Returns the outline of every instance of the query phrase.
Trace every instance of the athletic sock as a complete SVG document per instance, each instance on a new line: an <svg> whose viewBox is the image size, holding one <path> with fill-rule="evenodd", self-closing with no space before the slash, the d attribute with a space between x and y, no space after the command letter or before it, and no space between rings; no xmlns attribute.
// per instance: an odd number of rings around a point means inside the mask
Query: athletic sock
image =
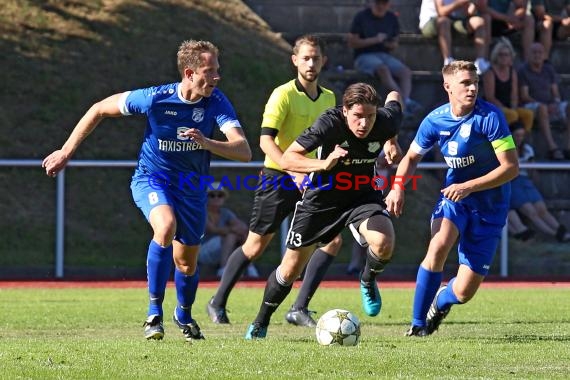
<svg viewBox="0 0 570 380"><path fill-rule="evenodd" d="M268 278L263 297L263 301L257 316L256 317L254 323L258 323L264 326L268 326L272 315L290 292L292 288L292 283L288 284L284 281L279 272L279 267L271 273Z"/></svg>
<svg viewBox="0 0 570 380"><path fill-rule="evenodd" d="M196 272L192 275L187 275L183 273L176 267L174 277L178 304L176 308L176 314L178 321L184 324L187 324L193 321L191 313L192 307L195 300L199 281L199 269L196 267Z"/></svg>
<svg viewBox="0 0 570 380"><path fill-rule="evenodd" d="M330 255L320 249L316 249L308 263L306 269L301 288L293 306L295 309L307 308L310 301L324 277L331 264L334 260L334 256Z"/></svg>
<svg viewBox="0 0 570 380"><path fill-rule="evenodd" d="M445 310L449 308L455 304L462 304L457 298L453 290L453 284L456 278L455 277L449 281L446 289L439 294L436 303L438 310Z"/></svg>
<svg viewBox="0 0 570 380"><path fill-rule="evenodd" d="M170 274L173 260L172 253L172 245L165 247L161 246L153 240L150 241L147 253L147 275L149 298L148 316L153 315L158 315L163 316L163 310L162 306L165 294L166 287Z"/></svg>
<svg viewBox="0 0 570 380"><path fill-rule="evenodd" d="M366 261L361 277L361 281L368 283L374 281L375 281L377 274L382 272L387 264L388 264L390 260L385 260L379 259L368 247L366 257Z"/></svg>
<svg viewBox="0 0 570 380"><path fill-rule="evenodd" d="M416 286L413 305L412 324L415 326L426 327L426 319L428 311L440 285L442 280L442 272L432 272L420 266L417 275Z"/></svg>
<svg viewBox="0 0 570 380"><path fill-rule="evenodd" d="M225 307L230 294L236 283L241 277L251 262L245 255L241 246L234 250L234 251L227 260L220 284L211 302L215 307Z"/></svg>

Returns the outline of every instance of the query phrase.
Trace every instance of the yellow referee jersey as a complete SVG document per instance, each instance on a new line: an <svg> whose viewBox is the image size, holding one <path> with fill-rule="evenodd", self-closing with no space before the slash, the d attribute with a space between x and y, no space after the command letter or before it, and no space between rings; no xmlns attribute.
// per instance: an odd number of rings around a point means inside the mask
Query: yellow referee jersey
<svg viewBox="0 0 570 380"><path fill-rule="evenodd" d="M326 110L336 105L335 95L332 91L319 85L319 95L314 101L307 95L299 81L296 79L288 82L274 89L265 107L262 124L262 128L272 128L278 130L275 141L282 151L286 150L293 141L307 128ZM277 170L282 170L279 165L266 155L264 162L265 167Z"/></svg>

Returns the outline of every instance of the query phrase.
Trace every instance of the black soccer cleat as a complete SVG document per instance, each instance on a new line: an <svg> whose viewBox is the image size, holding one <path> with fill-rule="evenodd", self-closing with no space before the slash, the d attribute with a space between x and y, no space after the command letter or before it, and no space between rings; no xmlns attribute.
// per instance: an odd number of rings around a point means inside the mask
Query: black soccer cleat
<svg viewBox="0 0 570 380"><path fill-rule="evenodd" d="M413 324L405 334L405 336L412 337L412 336L421 337L425 337L429 335L427 331L426 327L415 326Z"/></svg>
<svg viewBox="0 0 570 380"><path fill-rule="evenodd" d="M222 307L218 307L212 304L213 298L214 297L212 297L206 306L206 310L209 317L212 321L213 323L220 324L230 324L229 318L228 318L226 309Z"/></svg>
<svg viewBox="0 0 570 380"><path fill-rule="evenodd" d="M148 340L159 340L163 339L164 335L164 331L162 317L158 315L149 315L143 324L144 330L144 337Z"/></svg>
<svg viewBox="0 0 570 380"><path fill-rule="evenodd" d="M436 294L432 303L428 311L427 318L427 325L426 329L428 334L431 334L438 330L441 323L449 313L451 308L450 307L444 310L439 310L437 307L437 299L440 293L446 289L448 285L445 285L440 287Z"/></svg>
<svg viewBox="0 0 570 380"><path fill-rule="evenodd" d="M201 340L206 339L201 332L199 327L196 321L193 321L187 324L182 324L184 323L179 322L176 316L175 312L173 316L173 321L181 331L185 337L186 341L190 342L194 340Z"/></svg>
<svg viewBox="0 0 570 380"><path fill-rule="evenodd" d="M316 327L316 321L312 318L311 314L317 314L313 311L310 311L306 308L296 308L292 307L287 313L285 317L286 321L291 324L298 326L312 327Z"/></svg>

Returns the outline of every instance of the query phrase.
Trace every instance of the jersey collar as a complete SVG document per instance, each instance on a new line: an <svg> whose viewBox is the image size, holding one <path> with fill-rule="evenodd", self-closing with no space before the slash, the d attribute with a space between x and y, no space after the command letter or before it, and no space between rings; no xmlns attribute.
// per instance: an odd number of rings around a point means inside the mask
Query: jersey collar
<svg viewBox="0 0 570 380"><path fill-rule="evenodd" d="M304 92L307 97L313 101L319 100L318 99L322 93L322 91L321 87L317 85L317 95L315 99L312 99L307 93L302 85L298 79L299 78L296 78L294 83L296 88L299 92Z"/></svg>
<svg viewBox="0 0 570 380"><path fill-rule="evenodd" d="M190 101L186 99L182 96L181 89L181 82L177 83L177 94L180 101L187 104L195 104L201 101L202 99L202 97L195 101Z"/></svg>

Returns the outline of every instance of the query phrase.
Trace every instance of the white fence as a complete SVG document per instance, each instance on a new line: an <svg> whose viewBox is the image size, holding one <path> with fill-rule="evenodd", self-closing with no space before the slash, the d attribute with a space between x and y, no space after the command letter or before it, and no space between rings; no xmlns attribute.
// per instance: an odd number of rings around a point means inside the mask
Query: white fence
<svg viewBox="0 0 570 380"><path fill-rule="evenodd" d="M64 229L65 223L65 169L60 172L56 178L56 222L55 267L55 277L60 279L64 277L64 243L65 233ZM136 166L136 161L126 160L71 160L66 167L84 167L127 168ZM503 278L508 276L508 236L507 227L504 227L500 247L500 274ZM263 162L260 161L245 163L226 161L212 161L211 168L253 168L257 169L263 167ZM546 162L542 163L529 163L521 164L521 168L547 170L570 170L570 163L561 163ZM0 167L33 167L40 168L42 161L29 159L0 159ZM417 169L428 170L438 170L447 169L446 163L420 163ZM281 246L283 251L285 244L286 235L288 228L285 221L281 227Z"/></svg>

